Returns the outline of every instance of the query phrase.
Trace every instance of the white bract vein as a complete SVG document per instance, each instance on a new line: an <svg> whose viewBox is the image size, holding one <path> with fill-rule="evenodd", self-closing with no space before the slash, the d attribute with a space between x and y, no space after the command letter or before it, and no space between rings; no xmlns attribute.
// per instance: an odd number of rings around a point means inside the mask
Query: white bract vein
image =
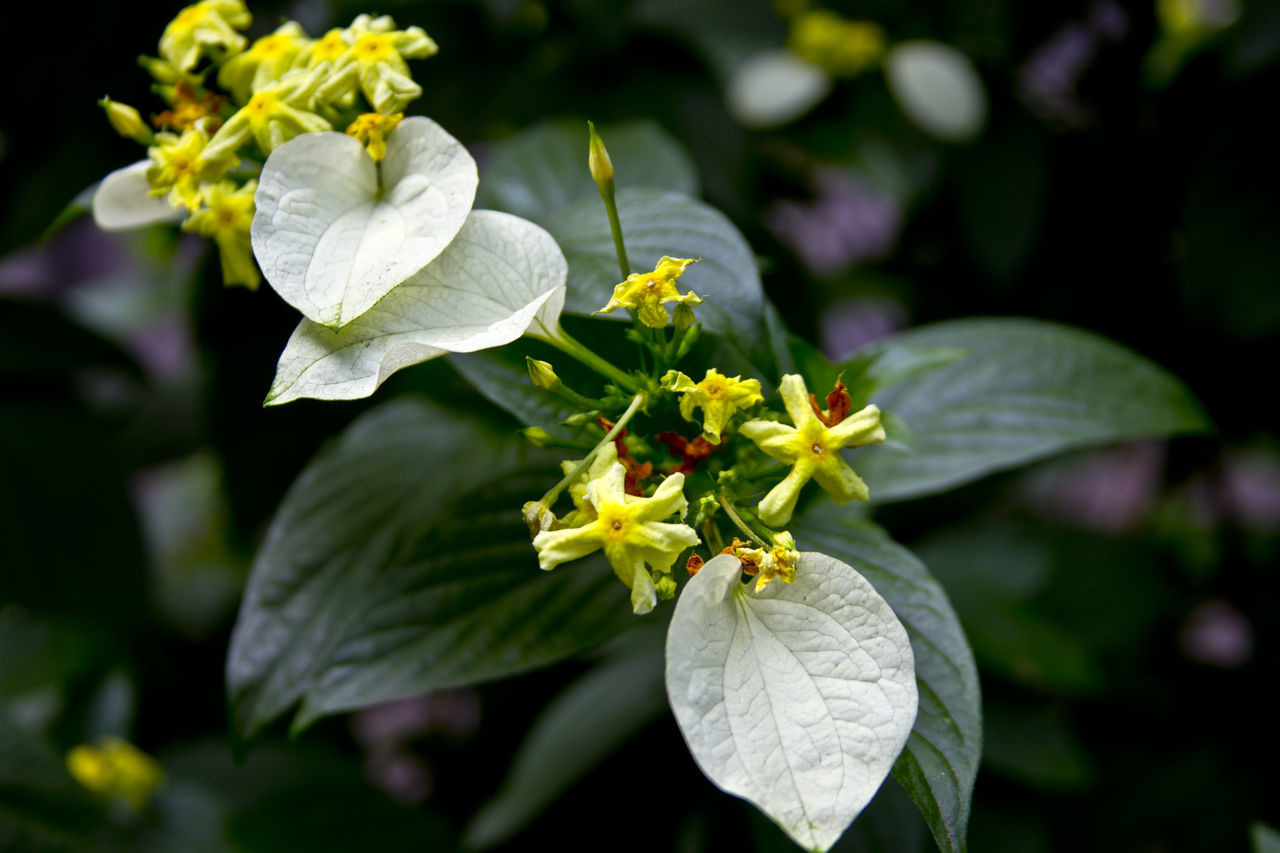
<svg viewBox="0 0 1280 853"><path fill-rule="evenodd" d="M267 403L280 404L302 397L325 399L352 399L368 396L394 371L448 352L468 352L509 343L527 332L545 337L556 333L564 300L567 263L557 244L545 230L519 217L492 211L473 211L456 237L437 259L399 286L365 314L336 331L304 319L292 335L280 359Z"/></svg>
<svg viewBox="0 0 1280 853"><path fill-rule="evenodd" d="M180 222L185 211L172 207L165 198L150 195L150 186L145 175L152 162L144 160L111 172L103 178L93 195L92 212L95 223L104 231L122 231L155 224Z"/></svg>
<svg viewBox="0 0 1280 853"><path fill-rule="evenodd" d="M337 330L361 316L393 289L436 258L458 233L471 209L478 181L475 163L464 147L429 118L417 117L404 120L387 138L387 152L381 164L375 164L360 141L339 132L305 133L273 150L263 169L255 196L256 212L250 231L253 251L271 287L312 321Z"/></svg>
<svg viewBox="0 0 1280 853"><path fill-rule="evenodd" d="M698 765L717 786L758 806L802 847L826 852L874 796L904 747L914 724L918 701L913 657L906 631L883 598L853 568L821 553L803 552L792 584L775 583L754 595L742 584L738 558L724 554L708 562L688 583L679 600L668 631L666 675L668 697L682 733Z"/></svg>

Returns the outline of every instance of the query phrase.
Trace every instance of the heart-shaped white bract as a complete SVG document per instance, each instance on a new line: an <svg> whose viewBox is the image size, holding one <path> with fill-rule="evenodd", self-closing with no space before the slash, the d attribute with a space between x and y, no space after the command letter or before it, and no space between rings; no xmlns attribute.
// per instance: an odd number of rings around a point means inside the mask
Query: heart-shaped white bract
<svg viewBox="0 0 1280 853"><path fill-rule="evenodd" d="M723 554L705 564L681 593L668 631L666 681L670 704L693 756L704 773L720 788L755 804L806 850L827 851L874 796L904 747L915 721L918 700L913 657L906 631L883 598L853 568L821 553L803 552L792 584L774 582L756 595L740 582L742 571L738 558Z"/></svg>
<svg viewBox="0 0 1280 853"><path fill-rule="evenodd" d="M545 337L557 332L564 299L567 263L557 244L544 229L519 217L492 211L473 211L455 238L437 259L402 284L366 313L337 332L304 319L297 327L281 356L267 404L281 404L298 398L351 399L369 396L392 372L448 352L468 352L509 343L528 331Z"/></svg>
<svg viewBox="0 0 1280 853"><path fill-rule="evenodd" d="M151 164L150 160L144 160L111 172L103 178L93 195L92 212L95 223L104 231L124 231L155 224L181 222L185 212L170 205L165 196L150 196L150 186L146 178L146 173Z"/></svg>
<svg viewBox="0 0 1280 853"><path fill-rule="evenodd" d="M387 138L387 152L381 164L375 164L360 141L333 131L303 134L273 150L263 169L255 196L256 211L251 230L252 249L267 280L282 297L312 321L336 329L360 317L389 292L435 259L457 234L471 209L478 181L475 163L464 147L429 118L406 118Z"/></svg>

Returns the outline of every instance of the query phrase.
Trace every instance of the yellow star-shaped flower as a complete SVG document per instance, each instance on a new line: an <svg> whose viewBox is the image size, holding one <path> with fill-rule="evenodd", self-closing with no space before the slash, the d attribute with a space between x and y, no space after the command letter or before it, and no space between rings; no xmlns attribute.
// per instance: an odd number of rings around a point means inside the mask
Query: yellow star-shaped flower
<svg viewBox="0 0 1280 853"><path fill-rule="evenodd" d="M629 497L625 491L625 468L615 461L585 486L584 499L596 515L594 519L576 528L542 531L533 538L533 545L538 552L541 569L547 570L602 549L618 577L631 589L631 602L636 615L651 611L658 599L658 591L649 570L667 576L681 551L698 544L699 538L692 528L684 524L663 522L665 518L684 512L688 504L682 492L684 480L683 474L674 474L666 478L650 498Z"/></svg>
<svg viewBox="0 0 1280 853"><path fill-rule="evenodd" d="M180 136L172 133L155 134L155 144L147 150L151 163L145 174L153 196L168 196L171 204L194 210L200 205L200 184L219 180L239 162L234 155L226 156L210 153L209 137L200 128L190 128Z"/></svg>
<svg viewBox="0 0 1280 853"><path fill-rule="evenodd" d="M209 143L206 156L232 155L251 140L255 141L263 154L268 154L281 144L303 133L331 130L331 124L313 111L316 91L325 78L325 68L319 67L311 71L296 70L258 92L218 130Z"/></svg>
<svg viewBox="0 0 1280 853"><path fill-rule="evenodd" d="M408 103L422 94L422 89L412 78L405 60L430 57L439 51L436 44L419 26L397 31L394 20L388 16L374 18L360 14L345 32L329 32L312 50L311 63L331 63L332 73L317 95L321 100L333 103L350 104L357 87L376 112L389 114L403 111ZM348 45L339 51L341 44Z"/></svg>
<svg viewBox="0 0 1280 853"><path fill-rule="evenodd" d="M760 383L755 379L742 380L740 376L726 377L713 368L706 371L704 379L697 383L683 373L671 370L662 378L663 385L682 395L680 401L680 413L686 420L695 421L694 408L703 409L703 436L713 445L719 444L725 426L735 413L763 400Z"/></svg>
<svg viewBox="0 0 1280 853"><path fill-rule="evenodd" d="M374 161L379 162L386 156L386 137L403 119L403 113L396 113L389 115L377 113L360 114L347 128L345 133L363 143Z"/></svg>
<svg viewBox="0 0 1280 853"><path fill-rule="evenodd" d="M220 86L231 92L237 102L248 101L252 94L279 80L299 64L299 59L310 46L311 41L297 22L289 21L270 34L257 39L247 50L229 59L219 71L217 80Z"/></svg>
<svg viewBox="0 0 1280 853"><path fill-rule="evenodd" d="M683 273L686 267L697 259L676 259L664 255L651 273L632 273L625 281L617 285L608 304L595 313L610 313L621 306L634 311L643 324L651 328L665 328L670 322L670 316L663 303L681 303L696 305L702 301L701 297L694 293L679 294L675 282Z"/></svg>
<svg viewBox="0 0 1280 853"><path fill-rule="evenodd" d="M213 239L219 250L224 284L241 284L255 290L260 282L260 273L252 252L250 241L250 228L255 210L254 195L258 181L250 180L240 188L230 181L207 185L201 188L202 206L183 223L183 228Z"/></svg>
<svg viewBox="0 0 1280 853"><path fill-rule="evenodd" d="M243 49L246 39L236 30L248 28L252 22L252 17L242 0L204 0L181 10L165 29L159 43L159 51L162 57L182 71L188 71L198 63L202 55L219 50L233 55Z"/></svg>
<svg viewBox="0 0 1280 853"><path fill-rule="evenodd" d="M824 426L813 411L803 378L797 375L785 375L780 384L780 393L794 427L771 421L755 420L742 424L741 433L759 446L766 454L793 467L785 479L772 489L760 503L758 509L761 522L773 527L785 525L791 518L802 487L812 478L840 505L854 499L869 500L868 487L843 459L840 449L882 441L886 438L876 405L867 406L830 427Z"/></svg>

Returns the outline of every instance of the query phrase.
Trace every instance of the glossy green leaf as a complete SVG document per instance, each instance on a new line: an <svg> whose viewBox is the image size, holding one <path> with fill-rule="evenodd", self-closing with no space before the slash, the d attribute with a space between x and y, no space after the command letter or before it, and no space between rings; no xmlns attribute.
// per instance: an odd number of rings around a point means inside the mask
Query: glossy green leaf
<svg viewBox="0 0 1280 853"><path fill-rule="evenodd" d="M678 283L681 292L694 291L705 299L694 311L708 332L738 336L745 347L763 343L762 323L763 293L754 255L740 232L721 212L699 201L677 193L648 189L630 189L617 192L619 215L633 272L652 270L662 256L701 259L688 267ZM588 315L604 307L620 278L611 231L598 199L588 200L567 209L547 223L547 228L558 241L569 263L569 280L565 311ZM625 311L614 314L626 318Z"/></svg>
<svg viewBox="0 0 1280 853"><path fill-rule="evenodd" d="M917 705L916 682L908 635L890 607L856 569L826 554L802 551L793 584L775 583L756 593L741 583L742 568L735 556L721 555L707 562L682 590L668 633L666 682L669 701L686 742L700 768L720 789L755 804L807 851L828 851L871 800L893 766L911 732Z"/></svg>
<svg viewBox="0 0 1280 853"><path fill-rule="evenodd" d="M579 201L593 200L598 214L604 217L604 207L587 167L587 127L585 121L554 121L537 124L506 140L493 144L484 158L476 204L480 207L502 210L543 224L553 215ZM645 187L668 190L695 197L699 192L699 180L690 156L676 140L651 121L633 121L622 124L598 126L615 169L616 188Z"/></svg>
<svg viewBox="0 0 1280 853"><path fill-rule="evenodd" d="M519 514L520 504L546 487L545 460L533 476L522 474L513 446L502 448L476 423L417 399L399 399L363 416L306 468L283 501L254 564L231 644L227 674L234 729L247 738L300 701L295 729L321 716L400 696L498 678L542 666L600 644L634 619L610 569L599 559L541 573ZM476 484L459 498L459 483Z"/></svg>
<svg viewBox="0 0 1280 853"><path fill-rule="evenodd" d="M1026 319L980 319L951 321L909 331L877 346L884 359L905 361L931 351L940 355L936 369L903 373L904 378L872 394L872 402L904 420L913 437L911 450L900 446L864 447L850 457L853 466L869 485L873 501L884 502L935 493L998 471L1073 448L1143 437L1204 431L1210 426L1196 399L1178 380L1153 363L1112 342L1082 330ZM954 357L956 349L969 354L963 358Z"/></svg>
<svg viewBox="0 0 1280 853"><path fill-rule="evenodd" d="M975 663L962 629L942 587L912 553L890 539L877 525L850 516L847 509L823 502L792 520L790 529L802 549L819 549L855 567L890 605L908 632L914 655L920 702L915 724L906 747L893 770L894 778L907 790L927 822L940 849L953 852L966 849L966 835L973 787L982 750L982 727L979 686Z"/></svg>

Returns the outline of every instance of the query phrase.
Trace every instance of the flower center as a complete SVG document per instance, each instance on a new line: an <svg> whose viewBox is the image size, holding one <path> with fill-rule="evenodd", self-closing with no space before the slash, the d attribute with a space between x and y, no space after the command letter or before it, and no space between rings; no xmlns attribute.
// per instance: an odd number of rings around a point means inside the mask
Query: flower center
<svg viewBox="0 0 1280 853"><path fill-rule="evenodd" d="M387 58L396 53L389 36L377 34L369 34L360 37L353 47L360 59L367 62L372 62Z"/></svg>

